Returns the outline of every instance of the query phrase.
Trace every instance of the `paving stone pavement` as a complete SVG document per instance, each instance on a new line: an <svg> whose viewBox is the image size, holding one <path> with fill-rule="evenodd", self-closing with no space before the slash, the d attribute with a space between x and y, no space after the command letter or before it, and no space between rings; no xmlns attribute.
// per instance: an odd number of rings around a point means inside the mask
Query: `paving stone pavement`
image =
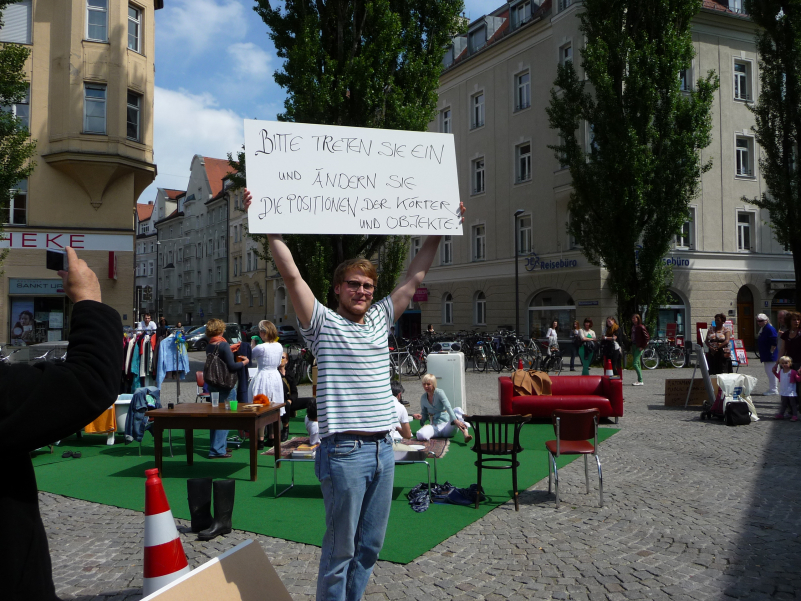
<svg viewBox="0 0 801 601"><path fill-rule="evenodd" d="M642 599L671 600L790 599L800 598L801 516L798 511L801 488L799 449L801 423L771 420L779 404L779 397L753 397L763 421L735 428L699 419L699 411L664 408L664 379L691 376L692 370L663 369L644 373L645 387L630 387L632 371L625 374L625 414L618 426L622 430L600 446L605 483L603 509L598 507L597 481L591 480L591 495L585 495L581 459L562 469L562 506L556 510L545 479L520 495L520 512L509 501L406 566L379 561L364 597L367 601L448 599L461 601L545 599L618 601ZM57 592L64 599L116 601L141 599L143 514L40 492L40 504L49 539ZM255 538L262 545L295 601L311 601L314 597L319 548L235 530L232 534L207 543L196 542L190 532L180 534L192 568L245 540ZM497 375L468 373L468 411L497 413ZM765 379L759 363L740 371ZM182 391L182 400L193 401L195 388L187 385ZM418 383L408 382L406 398L413 399ZM179 530L188 530L188 522L178 519Z"/></svg>

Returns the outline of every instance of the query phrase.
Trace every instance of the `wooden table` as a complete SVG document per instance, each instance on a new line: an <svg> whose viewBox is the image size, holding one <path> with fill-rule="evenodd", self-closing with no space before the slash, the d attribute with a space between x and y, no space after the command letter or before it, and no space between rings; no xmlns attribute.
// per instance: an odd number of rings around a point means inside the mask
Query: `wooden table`
<svg viewBox="0 0 801 601"><path fill-rule="evenodd" d="M177 404L174 409L159 409L147 411L146 416L153 418L152 432L154 436L156 467L162 475L162 435L164 430L177 429L185 429L187 464L193 466L193 429L245 430L249 432L250 442L250 481L257 481L257 451L258 429L273 423L273 436L276 456L280 457L280 409L285 404L265 405L255 410L240 409L236 412L225 409L222 400L217 408L213 408L210 403L195 403Z"/></svg>

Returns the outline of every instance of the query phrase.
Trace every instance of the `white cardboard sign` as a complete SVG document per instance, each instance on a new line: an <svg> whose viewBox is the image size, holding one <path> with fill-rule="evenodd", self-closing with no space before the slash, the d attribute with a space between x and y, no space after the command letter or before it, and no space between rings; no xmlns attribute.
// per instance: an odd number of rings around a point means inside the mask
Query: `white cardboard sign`
<svg viewBox="0 0 801 601"><path fill-rule="evenodd" d="M254 198L248 213L249 233L428 235L461 235L460 204L453 134L447 134L248 120L244 123L247 185Z"/></svg>

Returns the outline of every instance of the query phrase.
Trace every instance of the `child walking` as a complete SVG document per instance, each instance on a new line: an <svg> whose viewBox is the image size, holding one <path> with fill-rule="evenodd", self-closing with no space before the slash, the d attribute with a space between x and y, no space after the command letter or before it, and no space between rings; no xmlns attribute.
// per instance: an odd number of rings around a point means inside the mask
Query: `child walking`
<svg viewBox="0 0 801 601"><path fill-rule="evenodd" d="M773 372L779 382L779 392L781 396L781 405L779 411L775 416L775 419L783 419L788 407L792 414L791 421L798 421L798 408L797 383L801 381L801 377L797 371L792 368L792 359L788 356L782 356L777 364L774 368Z"/></svg>

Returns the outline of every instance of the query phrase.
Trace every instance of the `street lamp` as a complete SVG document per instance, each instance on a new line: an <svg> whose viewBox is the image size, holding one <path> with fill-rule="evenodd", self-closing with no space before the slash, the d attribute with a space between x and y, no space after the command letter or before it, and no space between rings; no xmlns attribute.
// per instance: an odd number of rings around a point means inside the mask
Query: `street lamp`
<svg viewBox="0 0 801 601"><path fill-rule="evenodd" d="M515 310L516 314L515 323L515 331L517 335L520 335L519 324L519 282L518 267L519 245L518 223L518 219L524 212L521 208L514 212L514 228L515 250Z"/></svg>

